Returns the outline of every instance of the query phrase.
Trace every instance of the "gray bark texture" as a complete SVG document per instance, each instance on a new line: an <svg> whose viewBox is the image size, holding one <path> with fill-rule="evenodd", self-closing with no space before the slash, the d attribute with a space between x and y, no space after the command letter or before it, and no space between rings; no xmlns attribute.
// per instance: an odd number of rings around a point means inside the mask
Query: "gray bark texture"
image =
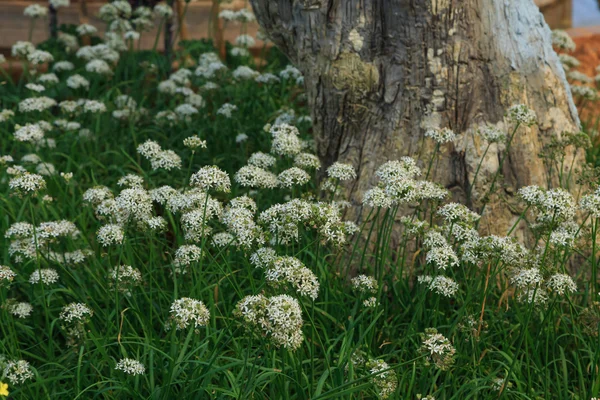
<svg viewBox="0 0 600 400"><path fill-rule="evenodd" d="M514 195L519 187L536 184L546 188L553 179L547 167L538 156L544 145L564 132L579 133L580 125L563 69L551 45L551 33L533 0L251 0L258 21L273 41L304 74L308 101L312 111L314 132L319 156L326 166L338 161L353 164L359 177L347 191L360 220L362 193L377 183L374 172L383 162L405 156L417 158L425 169L436 144L423 136L428 128L450 128L461 137L456 143L443 145L431 179L449 189L455 201L468 202L466 194L486 145L474 132L483 124L491 124L505 130L509 129L503 114L513 104L526 104L537 113L539 126L519 129L502 170L503 179L497 183L498 189L485 209L481 227L491 233L505 233L515 220ZM482 197L499 167L502 149L494 144L488 151L476 181L470 206L480 211ZM576 166L583 161L583 153L570 152Z"/></svg>

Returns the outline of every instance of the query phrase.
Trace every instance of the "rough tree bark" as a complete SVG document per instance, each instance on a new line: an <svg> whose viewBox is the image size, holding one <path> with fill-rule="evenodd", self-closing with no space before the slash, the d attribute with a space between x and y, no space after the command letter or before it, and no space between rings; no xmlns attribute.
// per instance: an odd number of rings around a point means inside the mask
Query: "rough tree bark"
<svg viewBox="0 0 600 400"><path fill-rule="evenodd" d="M534 184L546 187L550 172L537 156L545 144L562 132L579 132L579 120L563 70L551 44L551 33L533 0L251 0L258 21L278 47L283 50L304 74L319 155L326 166L336 161L352 163L358 172L358 179L348 192L358 214L363 192L375 184L374 170L385 161L407 155L416 157L425 165L434 148L432 141L423 137L429 127L450 127L463 138L456 143L446 145L434 172L434 180L448 188L456 201L466 201L466 194L485 146L473 133L480 124L489 123L505 129L504 112L513 104L526 104L536 112L540 124L531 128L520 128L501 171L504 177L499 192L486 207L482 225L492 232L505 233L516 217L509 203L519 187ZM499 166L500 150L495 144L489 149L477 178L471 207L481 208L481 198ZM574 155L576 166L584 159L581 153Z"/></svg>

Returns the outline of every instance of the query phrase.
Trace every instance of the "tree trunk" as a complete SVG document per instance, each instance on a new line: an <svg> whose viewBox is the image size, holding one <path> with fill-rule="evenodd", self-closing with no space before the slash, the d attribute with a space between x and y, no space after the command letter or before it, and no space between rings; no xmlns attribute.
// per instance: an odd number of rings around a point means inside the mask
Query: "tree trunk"
<svg viewBox="0 0 600 400"><path fill-rule="evenodd" d="M424 136L426 129L448 127L461 136L457 143L444 145L433 171L433 180L449 189L455 201L467 202L467 193L486 145L474 133L481 124L488 123L506 130L504 113L513 104L526 104L537 113L539 125L520 129L514 139L502 170L503 179L495 184L499 189L486 207L481 226L489 232L505 233L515 220L511 205L513 195L519 187L535 184L546 187L553 179L543 161L537 157L544 145L564 132L579 133L580 125L563 69L552 47L550 31L532 0L251 0L258 21L276 44L283 50L304 74L308 100L311 108L318 153L326 167L336 161L351 163L358 171L358 178L348 192L359 219L363 192L376 184L374 172L383 162L405 156L416 158L425 169L435 144ZM493 144L486 155L477 178L470 206L481 211L482 199L499 167L502 149ZM569 152L577 165L584 160L581 153Z"/></svg>

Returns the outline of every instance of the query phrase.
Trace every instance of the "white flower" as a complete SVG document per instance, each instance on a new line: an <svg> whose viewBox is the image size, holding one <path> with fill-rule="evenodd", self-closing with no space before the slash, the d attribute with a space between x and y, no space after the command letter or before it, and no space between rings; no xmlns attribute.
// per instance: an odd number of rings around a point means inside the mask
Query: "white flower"
<svg viewBox="0 0 600 400"><path fill-rule="evenodd" d="M520 288L533 287L539 283L541 283L543 279L541 274L538 268L525 268L516 271L511 278L511 283Z"/></svg>
<svg viewBox="0 0 600 400"><path fill-rule="evenodd" d="M32 284L37 284L41 281L44 284L49 284L56 283L59 278L57 271L53 269L41 269L33 272L30 277L28 281Z"/></svg>
<svg viewBox="0 0 600 400"><path fill-rule="evenodd" d="M451 129L447 128L433 128L425 131L425 136L432 138L436 143L443 144L455 141L457 137L455 133Z"/></svg>
<svg viewBox="0 0 600 400"><path fill-rule="evenodd" d="M45 91L46 89L43 85L39 84L31 83L29 83L25 85L26 88L35 92L39 92L38 93Z"/></svg>
<svg viewBox="0 0 600 400"><path fill-rule="evenodd" d="M184 117L188 117L192 115L198 114L199 111L195 107L190 104L185 103L176 107L174 110L177 114Z"/></svg>
<svg viewBox="0 0 600 400"><path fill-rule="evenodd" d="M577 286L573 280L569 275L557 273L553 275L547 280L546 284L548 288L554 291L559 295L563 295L566 293L573 293L577 291Z"/></svg>
<svg viewBox="0 0 600 400"><path fill-rule="evenodd" d="M29 316L30 316L33 311L33 307L30 303L24 302L16 302L12 304L8 304L7 310L13 315L19 318L25 318Z"/></svg>
<svg viewBox="0 0 600 400"><path fill-rule="evenodd" d="M174 264L178 266L185 266L189 265L193 262L197 262L201 258L202 254L202 250L198 246L194 245L183 245L177 249L175 253Z"/></svg>
<svg viewBox="0 0 600 400"><path fill-rule="evenodd" d="M489 143L500 143L505 142L507 138L506 133L491 125L487 125L482 127L477 130L477 133Z"/></svg>
<svg viewBox="0 0 600 400"><path fill-rule="evenodd" d="M63 308L59 316L60 319L65 322L70 323L74 321L79 322L84 322L88 320L93 316L93 312L86 304L82 303L71 303Z"/></svg>
<svg viewBox="0 0 600 400"><path fill-rule="evenodd" d="M267 188L274 188L278 186L277 176L270 172L253 165L243 166L235 175L234 178L237 183L244 187Z"/></svg>
<svg viewBox="0 0 600 400"><path fill-rule="evenodd" d="M352 165L336 162L327 169L327 173L330 178L338 179L342 181L353 180L357 177L356 173Z"/></svg>
<svg viewBox="0 0 600 400"><path fill-rule="evenodd" d="M197 300L185 297L174 301L171 306L170 311L170 319L176 326L176 330L187 329L192 323L194 328L196 328L207 325L210 320L210 315L209 311L202 301Z"/></svg>
<svg viewBox="0 0 600 400"><path fill-rule="evenodd" d="M37 124L27 124L24 126L15 126L16 130L14 136L17 141L35 143L41 141L44 137L44 130Z"/></svg>
<svg viewBox="0 0 600 400"><path fill-rule="evenodd" d="M231 182L228 174L217 167L218 166L207 166L203 167L197 172L192 175L190 179L190 185L205 191L212 190L220 192L229 192L231 189Z"/></svg>
<svg viewBox="0 0 600 400"><path fill-rule="evenodd" d="M236 143L241 143L247 140L248 139L248 135L244 133L241 133L237 135L235 139Z"/></svg>
<svg viewBox="0 0 600 400"><path fill-rule="evenodd" d="M320 285L318 280L314 273L307 268L300 260L294 257L278 257L265 268L265 276L267 281L276 285L287 284L291 285L301 296L306 296L314 300L317 298Z"/></svg>
<svg viewBox="0 0 600 400"><path fill-rule="evenodd" d="M254 166L265 169L272 167L276 162L276 158L268 154L260 152L256 152L251 155L248 160L248 164Z"/></svg>
<svg viewBox="0 0 600 400"><path fill-rule="evenodd" d="M302 343L304 338L301 330L303 323L301 309L296 299L286 295L281 295L268 298L262 295L255 296L247 296L236 305L236 315L242 318L245 323L263 331L266 336L278 347L282 346L287 349L292 351L298 349Z"/></svg>
<svg viewBox="0 0 600 400"><path fill-rule="evenodd" d="M154 7L153 11L155 15L159 18L168 18L172 17L173 13L172 9L168 4L164 3L159 3Z"/></svg>
<svg viewBox="0 0 600 400"><path fill-rule="evenodd" d="M29 61L34 65L38 65L51 62L55 60L51 53L41 50L34 50L34 51L28 54L27 57L28 61Z"/></svg>
<svg viewBox="0 0 600 400"><path fill-rule="evenodd" d="M69 77L68 77L66 82L67 86L73 89L77 89L82 88L88 89L90 84L89 85L89 81L82 76L78 74L75 74Z"/></svg>
<svg viewBox="0 0 600 400"><path fill-rule="evenodd" d="M517 104L519 105L514 105L509 108L508 113L509 118L514 122L520 124L527 126L531 126L537 124L537 117L534 111L525 105L521 104Z"/></svg>
<svg viewBox="0 0 600 400"><path fill-rule="evenodd" d="M107 62L103 60L99 59L95 59L88 62L85 67L86 71L93 73L96 73L100 75L112 75L113 73L111 68Z"/></svg>
<svg viewBox="0 0 600 400"><path fill-rule="evenodd" d="M102 226L97 233L97 238L101 245L105 247L111 245L122 244L124 237L124 231L120 225L112 224Z"/></svg>
<svg viewBox="0 0 600 400"><path fill-rule="evenodd" d="M14 279L17 275L12 269L7 266L0 265L0 287L6 284L10 284Z"/></svg>
<svg viewBox="0 0 600 400"><path fill-rule="evenodd" d="M145 372L145 367L143 364L136 360L128 358L123 358L116 364L115 369L123 371L127 374L136 376L137 375L143 375Z"/></svg>
<svg viewBox="0 0 600 400"><path fill-rule="evenodd" d="M563 30L552 30L552 43L556 48L569 51L573 51L576 49L576 45L567 32Z"/></svg>
<svg viewBox="0 0 600 400"><path fill-rule="evenodd" d="M11 54L16 57L26 57L31 53L35 51L35 46L33 43L26 41L18 41L12 46L11 50Z"/></svg>
<svg viewBox="0 0 600 400"><path fill-rule="evenodd" d="M447 370L454 364L454 357L456 350L449 340L439 333L434 329L426 329L422 337L423 342L419 351L425 355L428 362L432 362L438 368L442 370Z"/></svg>
<svg viewBox="0 0 600 400"><path fill-rule="evenodd" d="M378 187L376 187L366 191L363 198L363 204L373 207L390 208L394 204L394 200L386 194L385 190Z"/></svg>
<svg viewBox="0 0 600 400"><path fill-rule="evenodd" d="M36 18L43 17L47 16L48 12L48 8L42 6L38 4L34 4L27 6L24 10L24 16L26 16L32 18Z"/></svg>
<svg viewBox="0 0 600 400"><path fill-rule="evenodd" d="M303 185L309 182L311 177L306 171L297 167L292 167L285 170L280 173L277 178L280 187L290 188L294 186L298 186Z"/></svg>
<svg viewBox="0 0 600 400"><path fill-rule="evenodd" d="M247 34L243 34L238 36L235 40L235 44L238 46L247 47L252 47L256 45L255 39L251 36Z"/></svg>
<svg viewBox="0 0 600 400"><path fill-rule="evenodd" d="M319 159L316 155L308 153L300 153L294 157L294 166L305 169L314 169L318 170L321 166Z"/></svg>
<svg viewBox="0 0 600 400"><path fill-rule="evenodd" d="M46 187L46 183L43 177L39 175L26 172L15 177L10 179L9 183L9 187L17 192L18 194L23 195L31 194L43 189Z"/></svg>
<svg viewBox="0 0 600 400"><path fill-rule="evenodd" d="M34 377L30 364L24 360L9 360L5 365L1 375L5 377L11 384L16 385L22 384L28 380Z"/></svg>
<svg viewBox="0 0 600 400"><path fill-rule="evenodd" d="M365 275L359 275L351 279L353 289L361 293L376 293L378 289L378 284L377 280L373 277Z"/></svg>
<svg viewBox="0 0 600 400"><path fill-rule="evenodd" d="M42 97L27 98L23 100L19 103L19 111L22 112L44 111L56 105L57 104L55 100L45 96L40 96Z"/></svg>
<svg viewBox="0 0 600 400"><path fill-rule="evenodd" d="M245 66L241 66L237 67L232 73L233 78L239 80L247 80L256 78L260 73L259 72L254 70L249 67Z"/></svg>
<svg viewBox="0 0 600 400"><path fill-rule="evenodd" d="M68 61L58 61L53 65L52 70L56 72L59 72L70 71L74 69L74 64Z"/></svg>
<svg viewBox="0 0 600 400"><path fill-rule="evenodd" d="M59 79L56 74L52 73L46 73L39 76L38 81L43 83L50 84L54 84L59 83Z"/></svg>
<svg viewBox="0 0 600 400"><path fill-rule="evenodd" d="M239 108L235 105L228 103L224 103L217 111L217 115L222 115L227 118L232 118L232 113L238 109Z"/></svg>
<svg viewBox="0 0 600 400"><path fill-rule="evenodd" d="M455 295L459 288L459 285L452 279L441 275L433 278L429 284L428 289L429 289L437 293L446 297L451 297Z"/></svg>

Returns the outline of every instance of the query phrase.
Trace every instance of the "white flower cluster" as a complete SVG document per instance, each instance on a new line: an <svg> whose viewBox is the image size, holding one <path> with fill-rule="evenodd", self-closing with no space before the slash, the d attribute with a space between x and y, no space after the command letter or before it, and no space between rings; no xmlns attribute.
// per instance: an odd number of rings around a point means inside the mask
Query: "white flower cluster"
<svg viewBox="0 0 600 400"><path fill-rule="evenodd" d="M93 316L93 312L86 304L82 303L71 303L63 307L59 316L61 320L67 323L77 322L78 323L82 323L86 322Z"/></svg>
<svg viewBox="0 0 600 400"><path fill-rule="evenodd" d="M177 330L187 329L192 324L194 328L198 328L202 326L206 326L210 320L210 313L209 311L202 301L197 300L187 297L186 297L175 300L172 304L170 310L170 321L167 325L167 329L169 328L169 324L171 323L175 324Z"/></svg>
<svg viewBox="0 0 600 400"><path fill-rule="evenodd" d="M6 378L12 385L19 385L24 383L28 380L33 379L34 374L30 365L28 361L22 360L9 360L4 366L1 376Z"/></svg>
<svg viewBox="0 0 600 400"><path fill-rule="evenodd" d="M385 362L379 359L374 360L370 360L365 364L372 376L371 380L377 389L377 393L381 399L387 399L396 393L398 385L398 380L396 372Z"/></svg>
<svg viewBox="0 0 600 400"><path fill-rule="evenodd" d="M367 293L377 293L379 286L377 281L374 277L361 274L351 279L351 283L354 290L360 293L366 294Z"/></svg>
<svg viewBox="0 0 600 400"><path fill-rule="evenodd" d="M14 279L17 275L10 267L6 266L0 265L0 286L2 286L10 284Z"/></svg>
<svg viewBox="0 0 600 400"><path fill-rule="evenodd" d="M143 375L145 372L145 366L137 360L129 358L123 358L116 363L115 369L123 372L127 374L136 376L137 375Z"/></svg>
<svg viewBox="0 0 600 400"><path fill-rule="evenodd" d="M207 166L203 167L197 172L192 175L190 179L190 186L195 187L201 190L206 191L213 190L219 192L230 192L231 186L231 182L228 174L216 166Z"/></svg>
<svg viewBox="0 0 600 400"><path fill-rule="evenodd" d="M139 145L137 149L138 153L150 161L153 170L164 169L168 171L174 169L180 169L182 162L180 157L172 150L163 150L157 142L148 139L147 141Z"/></svg>
<svg viewBox="0 0 600 400"><path fill-rule="evenodd" d="M274 296L269 298L263 295L258 295L254 296L247 296L240 301L236 306L235 314L243 320L245 324L260 330L278 347L283 347L292 351L298 349L302 343L304 338L302 331L303 322L301 310L300 306L297 300L287 295L282 295Z"/></svg>
<svg viewBox="0 0 600 400"><path fill-rule="evenodd" d="M552 30L552 42L553 46L559 49L569 51L573 51L576 49L576 45L567 32L563 30Z"/></svg>
<svg viewBox="0 0 600 400"><path fill-rule="evenodd" d="M222 10L219 15L219 17L227 21L246 22L251 22L255 20L255 17L251 10L246 8L243 8L236 11L228 9Z"/></svg>
<svg viewBox="0 0 600 400"><path fill-rule="evenodd" d="M433 128L429 129L425 132L425 136L433 139L436 143L441 144L449 143L454 142L457 138L456 134L452 130L448 128Z"/></svg>
<svg viewBox="0 0 600 400"><path fill-rule="evenodd" d="M526 126L531 126L537 124L537 116L534 111L527 106L522 104L518 104L510 107L507 113L509 117L514 123Z"/></svg>
<svg viewBox="0 0 600 400"><path fill-rule="evenodd" d="M47 285L58 282L59 277L58 272L54 269L49 268L47 269L40 269L33 272L29 278L29 282L34 285L41 283Z"/></svg>
<svg viewBox="0 0 600 400"><path fill-rule="evenodd" d="M128 293L131 288L135 286L139 286L142 282L142 274L138 269L133 267L129 265L120 265L110 270L108 275L109 281L110 286L116 286L117 290L123 292Z"/></svg>
<svg viewBox="0 0 600 400"><path fill-rule="evenodd" d="M275 257L269 264L264 264L265 274L267 282L271 283L277 286L288 284L296 290L299 295L308 297L313 300L317 299L320 285L318 280L314 273L309 269L297 258L288 256Z"/></svg>
<svg viewBox="0 0 600 400"><path fill-rule="evenodd" d="M575 217L576 209L575 202L572 195L566 190L559 188L545 191L537 186L530 186L519 189L518 193L523 200L529 205L534 207L537 212L536 220L539 224L552 225L556 225L570 221Z"/></svg>
<svg viewBox="0 0 600 400"><path fill-rule="evenodd" d="M431 329L426 329L424 334L421 334L422 338L422 344L419 351L426 356L426 365L433 363L437 369L448 370L454 363L454 357L456 350L449 340L445 337L437 332L437 330L430 328Z"/></svg>
<svg viewBox="0 0 600 400"><path fill-rule="evenodd" d="M255 213L257 209L256 205L253 200L245 196L232 199L228 208L222 213L221 222L227 227L228 233L234 237L236 245L245 249L251 248L256 245L262 245L265 240L263 231L256 223L254 219Z"/></svg>

